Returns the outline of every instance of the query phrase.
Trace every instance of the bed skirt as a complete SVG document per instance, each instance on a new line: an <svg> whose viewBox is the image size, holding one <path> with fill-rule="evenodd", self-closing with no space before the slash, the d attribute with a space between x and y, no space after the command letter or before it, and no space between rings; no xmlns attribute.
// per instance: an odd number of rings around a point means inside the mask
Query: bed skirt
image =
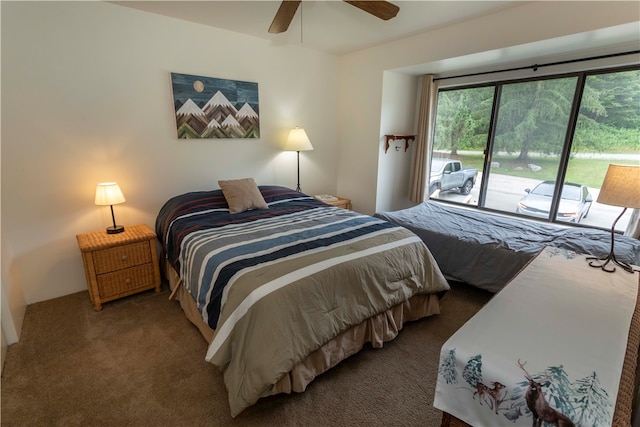
<svg viewBox="0 0 640 427"><path fill-rule="evenodd" d="M393 340L398 334L405 323L440 313L439 294L422 294L414 296L408 300L364 321L342 333L312 353L305 359L295 366L272 387L271 394L298 392L304 392L308 384L312 382L315 377L330 369L346 358L360 351L366 343L370 343L375 348L381 348L385 342ZM178 300L186 316L198 329L208 343L212 342L214 331L202 319L194 300L183 285L181 280L177 273L165 259L164 262L164 273L169 283L171 291L170 299Z"/></svg>

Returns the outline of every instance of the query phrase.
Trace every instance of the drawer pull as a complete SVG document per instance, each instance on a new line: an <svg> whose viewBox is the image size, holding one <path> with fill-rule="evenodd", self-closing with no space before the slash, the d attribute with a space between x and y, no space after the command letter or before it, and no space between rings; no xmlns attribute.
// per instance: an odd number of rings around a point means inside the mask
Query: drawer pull
<svg viewBox="0 0 640 427"><path fill-rule="evenodd" d="M128 257L126 256L128 255L122 255L121 258L122 261L126 261Z"/></svg>
<svg viewBox="0 0 640 427"><path fill-rule="evenodd" d="M125 281L125 282L127 285L131 283L131 279L127 278Z"/></svg>

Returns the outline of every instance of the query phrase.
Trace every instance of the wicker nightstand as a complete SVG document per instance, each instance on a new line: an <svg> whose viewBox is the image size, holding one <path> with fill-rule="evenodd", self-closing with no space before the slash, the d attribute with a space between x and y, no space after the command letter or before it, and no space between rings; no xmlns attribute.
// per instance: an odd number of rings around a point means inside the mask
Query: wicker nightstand
<svg viewBox="0 0 640 427"><path fill-rule="evenodd" d="M337 200L333 201L322 200L324 203L341 208L350 210L352 206L351 201L350 199L344 198L337 196Z"/></svg>
<svg viewBox="0 0 640 427"><path fill-rule="evenodd" d="M156 293L161 291L161 282L156 244L156 234L146 225L125 226L125 231L118 234L107 234L105 230L101 231L77 235L78 244L82 253L88 289L94 309L99 312L102 308L102 303L113 300L146 290L155 288Z"/></svg>

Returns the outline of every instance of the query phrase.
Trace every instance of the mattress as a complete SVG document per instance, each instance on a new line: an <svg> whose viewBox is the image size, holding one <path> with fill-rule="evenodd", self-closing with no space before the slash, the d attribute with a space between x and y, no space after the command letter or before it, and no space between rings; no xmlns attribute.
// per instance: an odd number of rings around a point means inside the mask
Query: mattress
<svg viewBox="0 0 640 427"><path fill-rule="evenodd" d="M561 248L581 254L605 257L609 254L611 246L611 233L602 230L549 224L484 212L480 210L456 207L442 203L428 201L410 208L397 211L375 213L377 217L405 227L420 236L432 253L444 275L450 279L464 282L492 292L499 291L529 262L546 246ZM629 264L640 265L640 241L627 236L615 235L615 252L618 259Z"/></svg>

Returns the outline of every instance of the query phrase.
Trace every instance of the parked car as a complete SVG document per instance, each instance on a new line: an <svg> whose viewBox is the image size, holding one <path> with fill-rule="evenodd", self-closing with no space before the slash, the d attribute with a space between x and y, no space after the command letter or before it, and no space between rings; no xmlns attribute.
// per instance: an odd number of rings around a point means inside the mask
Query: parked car
<svg viewBox="0 0 640 427"><path fill-rule="evenodd" d="M584 185L566 182L563 187L557 215L557 220L579 223L582 219L587 217L593 201L593 197ZM522 214L535 217L549 219L551 203L556 183L553 181L543 181L532 189L524 190L527 194L519 201L516 212Z"/></svg>
<svg viewBox="0 0 640 427"><path fill-rule="evenodd" d="M475 184L478 173L477 168L463 167L460 161L444 158L432 158L429 191L430 196L436 190L444 191L456 189L463 195L468 195Z"/></svg>

